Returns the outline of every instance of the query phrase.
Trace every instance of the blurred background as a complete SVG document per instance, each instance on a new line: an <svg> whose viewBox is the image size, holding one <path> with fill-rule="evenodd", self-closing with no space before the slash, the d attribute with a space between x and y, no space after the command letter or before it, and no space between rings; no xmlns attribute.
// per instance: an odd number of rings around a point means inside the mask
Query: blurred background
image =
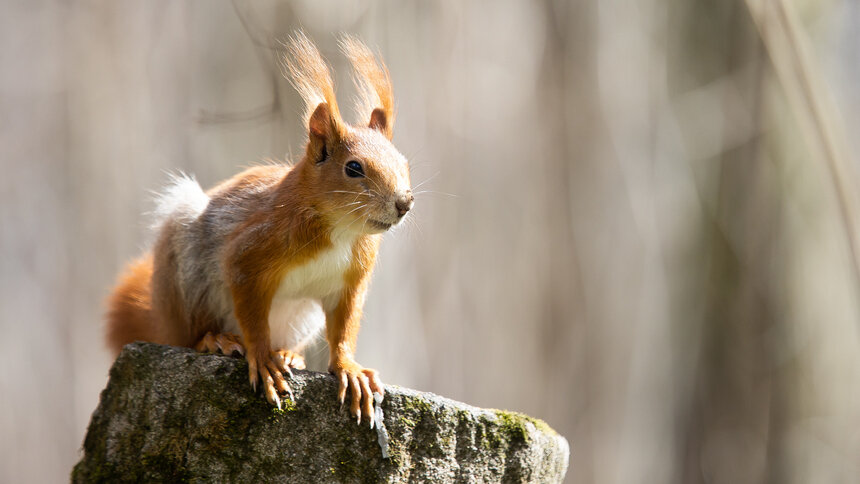
<svg viewBox="0 0 860 484"><path fill-rule="evenodd" d="M606 0L493 2L175 1L1 0L0 5L0 444L0 483L67 481L111 362L102 340L103 302L123 265L147 247L152 195L175 169L194 174L205 188L264 158L297 159L305 137L299 97L279 73L280 40L302 26L334 67L343 112L349 113L354 92L348 66L336 47L336 33L352 32L380 51L391 71L398 107L395 143L412 162L413 185L421 184L412 226L385 236L358 343L358 361L379 370L385 382L429 391L479 406L511 409L544 419L572 444L567 483L826 483L860 481L860 380L857 180L860 110L860 4L850 0ZM308 353L318 370L324 368L325 348L322 342Z"/></svg>

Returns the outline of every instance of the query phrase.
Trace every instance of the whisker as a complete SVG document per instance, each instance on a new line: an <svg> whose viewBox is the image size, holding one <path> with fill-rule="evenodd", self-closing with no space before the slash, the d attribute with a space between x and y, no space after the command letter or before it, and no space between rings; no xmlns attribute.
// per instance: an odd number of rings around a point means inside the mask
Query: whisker
<svg viewBox="0 0 860 484"><path fill-rule="evenodd" d="M347 216L352 213L367 206L366 202L365 204L360 205L357 207L356 207L349 212L347 212L344 216L344 217Z"/></svg>
<svg viewBox="0 0 860 484"><path fill-rule="evenodd" d="M413 195L416 196L427 193L428 194L435 194L448 196L456 198L460 198L459 197L458 195L445 192L430 190L421 190L423 191L413 192Z"/></svg>
<svg viewBox="0 0 860 484"><path fill-rule="evenodd" d="M379 184L375 182L372 178L364 178L372 182L376 188L380 190L380 192L377 192L377 195L379 195L379 193L383 191Z"/></svg>
<svg viewBox="0 0 860 484"><path fill-rule="evenodd" d="M361 195L368 196L368 194L364 192L351 191L339 190L335 190L331 191L325 192L326 194L333 193L341 193L348 194Z"/></svg>
<svg viewBox="0 0 860 484"><path fill-rule="evenodd" d="M425 184L432 180L442 172L438 171L436 173L418 184L412 188L414 192L415 189L416 190Z"/></svg>
<svg viewBox="0 0 860 484"><path fill-rule="evenodd" d="M417 230L420 238L423 239L424 236L423 231L415 218L416 217L408 216L405 220L409 224L408 226Z"/></svg>
<svg viewBox="0 0 860 484"><path fill-rule="evenodd" d="M366 217L363 222L361 232L364 233L365 233L365 231L368 220Z"/></svg>
<svg viewBox="0 0 860 484"><path fill-rule="evenodd" d="M315 241L323 235L328 232L323 231L311 239L303 245L296 250L296 254L300 253L302 250ZM346 217L350 214L357 210L361 209L367 206L366 202L362 204L354 208L354 209L340 217L333 225L336 226ZM349 227L350 223L347 227Z"/></svg>
<svg viewBox="0 0 860 484"><path fill-rule="evenodd" d="M314 357L319 357L328 349L326 345L324 345L320 344L318 348L317 347L314 353Z"/></svg>
<svg viewBox="0 0 860 484"><path fill-rule="evenodd" d="M347 203L335 208L334 210L336 210L348 207L354 205L362 203L366 203L365 202L359 201L355 201Z"/></svg>
<svg viewBox="0 0 860 484"><path fill-rule="evenodd" d="M357 218L351 222L347 225L345 229L349 229L355 222L359 220L359 218Z"/></svg>

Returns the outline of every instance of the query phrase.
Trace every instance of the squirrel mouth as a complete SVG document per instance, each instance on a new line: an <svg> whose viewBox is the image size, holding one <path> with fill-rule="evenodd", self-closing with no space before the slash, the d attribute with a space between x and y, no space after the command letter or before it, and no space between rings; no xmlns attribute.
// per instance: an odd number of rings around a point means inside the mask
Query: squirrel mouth
<svg viewBox="0 0 860 484"><path fill-rule="evenodd" d="M379 221L371 219L367 220L370 224L370 225L377 229L385 231L391 228L392 224Z"/></svg>

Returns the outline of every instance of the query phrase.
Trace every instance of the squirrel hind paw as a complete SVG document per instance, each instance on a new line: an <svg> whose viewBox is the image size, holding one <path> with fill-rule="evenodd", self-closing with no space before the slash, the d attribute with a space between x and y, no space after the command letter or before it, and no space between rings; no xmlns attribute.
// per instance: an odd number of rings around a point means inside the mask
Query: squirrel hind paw
<svg viewBox="0 0 860 484"><path fill-rule="evenodd" d="M222 333L214 334L208 331L194 347L196 351L200 352L219 353L230 356L237 354L241 356L245 356L245 350L241 338L237 335L229 333Z"/></svg>
<svg viewBox="0 0 860 484"><path fill-rule="evenodd" d="M295 369L305 369L306 365L303 356L293 351L286 349L281 349L273 352L276 358L280 358L283 362L284 367L288 369L290 368Z"/></svg>

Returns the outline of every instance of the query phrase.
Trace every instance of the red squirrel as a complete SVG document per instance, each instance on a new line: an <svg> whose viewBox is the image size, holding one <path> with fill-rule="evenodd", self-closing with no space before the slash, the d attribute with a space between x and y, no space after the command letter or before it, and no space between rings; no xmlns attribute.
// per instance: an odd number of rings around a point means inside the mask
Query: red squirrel
<svg viewBox="0 0 860 484"><path fill-rule="evenodd" d="M199 351L243 354L248 361L250 383L255 389L260 381L267 401L281 408L281 398L291 391L285 377L292 368L305 368L301 350L324 327L330 350L328 370L339 380L338 398L343 405L348 390L351 397L350 411L360 424L362 416L372 422L373 392L385 393L376 371L362 366L353 359L363 306L382 233L401 222L414 205L407 160L391 143L395 117L391 82L386 66L360 41L345 35L339 45L352 64L361 96L364 121L359 125L346 124L340 116L329 68L312 42L301 31L287 43L286 72L306 103L307 144L304 156L296 165L255 166L204 192L193 178L177 177L158 200L158 235L153 250L129 265L109 299L106 340L115 355L126 344L138 340L195 348Z"/></svg>

